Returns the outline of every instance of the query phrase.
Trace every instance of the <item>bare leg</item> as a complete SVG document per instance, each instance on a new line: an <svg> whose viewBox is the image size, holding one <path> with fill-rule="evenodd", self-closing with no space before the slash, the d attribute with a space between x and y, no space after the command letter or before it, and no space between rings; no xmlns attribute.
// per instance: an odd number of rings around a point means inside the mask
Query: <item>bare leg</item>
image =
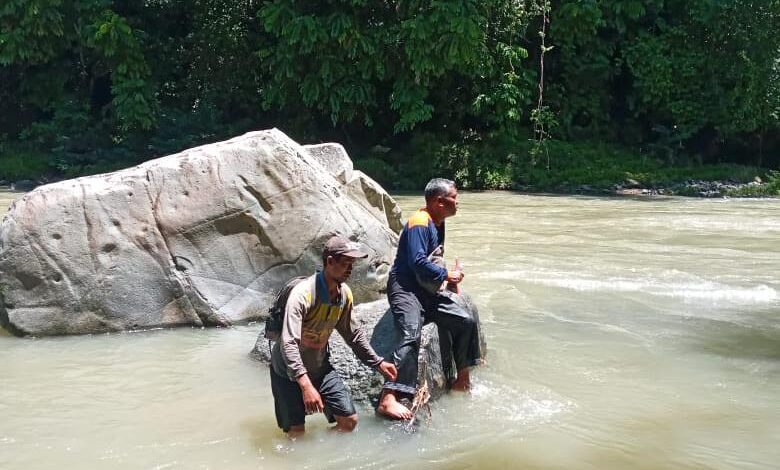
<svg viewBox="0 0 780 470"><path fill-rule="evenodd" d="M358 414L354 414L349 416L341 416L335 415L336 425L331 428L334 431L347 433L353 431L357 425L358 421Z"/></svg>
<svg viewBox="0 0 780 470"><path fill-rule="evenodd" d="M413 415L409 409L398 401L395 391L389 390L384 390L377 409L377 412L392 419L411 419Z"/></svg>
<svg viewBox="0 0 780 470"><path fill-rule="evenodd" d="M469 368L464 368L457 371L457 376L455 381L452 385L451 389L454 391L465 392L469 391L471 388L470 376L470 372Z"/></svg>
<svg viewBox="0 0 780 470"><path fill-rule="evenodd" d="M303 436L305 432L305 425L292 425L287 433L288 438L292 439L296 439Z"/></svg>

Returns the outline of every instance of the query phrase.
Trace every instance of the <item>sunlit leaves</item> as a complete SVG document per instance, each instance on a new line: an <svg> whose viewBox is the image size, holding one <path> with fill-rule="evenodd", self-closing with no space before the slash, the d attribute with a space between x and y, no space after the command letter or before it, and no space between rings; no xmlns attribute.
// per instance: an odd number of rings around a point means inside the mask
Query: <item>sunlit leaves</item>
<svg viewBox="0 0 780 470"><path fill-rule="evenodd" d="M153 110L152 95L147 82L150 72L133 31L124 18L111 11L106 11L88 28L92 34L87 44L103 55L112 68L112 82L113 106L123 129L128 130L135 128L148 129L153 126Z"/></svg>
<svg viewBox="0 0 780 470"><path fill-rule="evenodd" d="M91 77L107 72L112 83L112 108L123 129L149 129L154 123L152 94L148 81L149 71L135 33L126 20L112 11L105 9L106 3L100 0L68 2L57 0L8 0L0 10L0 66L14 66L32 78L43 76L39 72L46 69L45 75L58 81L36 90L20 89L24 104L33 105L42 112L48 112L53 105L81 93L81 99L87 101Z"/></svg>
<svg viewBox="0 0 780 470"><path fill-rule="evenodd" d="M15 62L22 61L34 64L44 63L56 56L59 51L68 46L68 41L65 35L65 22L61 0L5 0L4 5L0 7L0 65L7 65Z"/></svg>
<svg viewBox="0 0 780 470"><path fill-rule="evenodd" d="M459 83L480 104L467 110L471 113L484 113L517 122L527 82L509 74L528 53L518 46L527 17L524 8L513 8L517 2L501 1L480 2L473 0L381 2L373 1L333 1L326 4L276 0L264 3L258 14L271 40L257 51L270 80L264 95L266 106L290 107L299 100L304 105L330 117L333 124L357 121L370 124L379 118L386 121L394 116L392 126L395 132L406 131L432 119L438 113L451 114L455 105L435 91L443 79ZM497 107L513 107L495 114ZM512 24L505 30L497 26Z"/></svg>

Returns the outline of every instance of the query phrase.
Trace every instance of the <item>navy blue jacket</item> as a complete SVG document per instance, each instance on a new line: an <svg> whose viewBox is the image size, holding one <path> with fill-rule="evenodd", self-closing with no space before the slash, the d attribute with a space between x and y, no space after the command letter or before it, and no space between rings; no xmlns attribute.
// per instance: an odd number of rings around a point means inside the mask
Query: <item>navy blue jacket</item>
<svg viewBox="0 0 780 470"><path fill-rule="evenodd" d="M443 247L445 234L444 222L437 228L427 211L422 209L415 212L408 220L401 233L396 258L392 270L400 279L417 284L417 279L441 283L446 279L447 270L431 262L428 257L437 247Z"/></svg>

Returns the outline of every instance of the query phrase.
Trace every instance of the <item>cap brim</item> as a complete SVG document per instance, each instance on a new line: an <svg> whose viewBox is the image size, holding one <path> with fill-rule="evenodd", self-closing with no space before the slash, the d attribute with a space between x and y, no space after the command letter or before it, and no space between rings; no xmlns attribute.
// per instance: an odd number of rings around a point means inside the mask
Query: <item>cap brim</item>
<svg viewBox="0 0 780 470"><path fill-rule="evenodd" d="M345 256L353 258L364 258L368 257L368 254L357 250L353 250L342 253L342 256Z"/></svg>

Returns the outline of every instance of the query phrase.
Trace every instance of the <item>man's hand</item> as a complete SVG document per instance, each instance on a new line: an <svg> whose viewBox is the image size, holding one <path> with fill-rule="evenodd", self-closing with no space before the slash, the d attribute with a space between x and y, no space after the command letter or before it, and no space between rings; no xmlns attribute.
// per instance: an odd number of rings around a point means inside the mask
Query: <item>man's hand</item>
<svg viewBox="0 0 780 470"><path fill-rule="evenodd" d="M397 377L397 370L394 364L390 362L384 361L379 364L378 369L383 376L390 381L395 381Z"/></svg>
<svg viewBox="0 0 780 470"><path fill-rule="evenodd" d="M324 407L321 397L319 393L313 386L310 386L302 390L303 397L305 409L307 414L312 414L322 412Z"/></svg>
<svg viewBox="0 0 780 470"><path fill-rule="evenodd" d="M457 284L461 282L463 280L464 274L460 269L454 269L456 270L449 271L447 272L447 276L446 281L453 284Z"/></svg>
<svg viewBox="0 0 780 470"><path fill-rule="evenodd" d="M311 414L321 412L323 411L324 407L320 394L315 388L306 374L300 376L297 380L302 392L306 414Z"/></svg>

